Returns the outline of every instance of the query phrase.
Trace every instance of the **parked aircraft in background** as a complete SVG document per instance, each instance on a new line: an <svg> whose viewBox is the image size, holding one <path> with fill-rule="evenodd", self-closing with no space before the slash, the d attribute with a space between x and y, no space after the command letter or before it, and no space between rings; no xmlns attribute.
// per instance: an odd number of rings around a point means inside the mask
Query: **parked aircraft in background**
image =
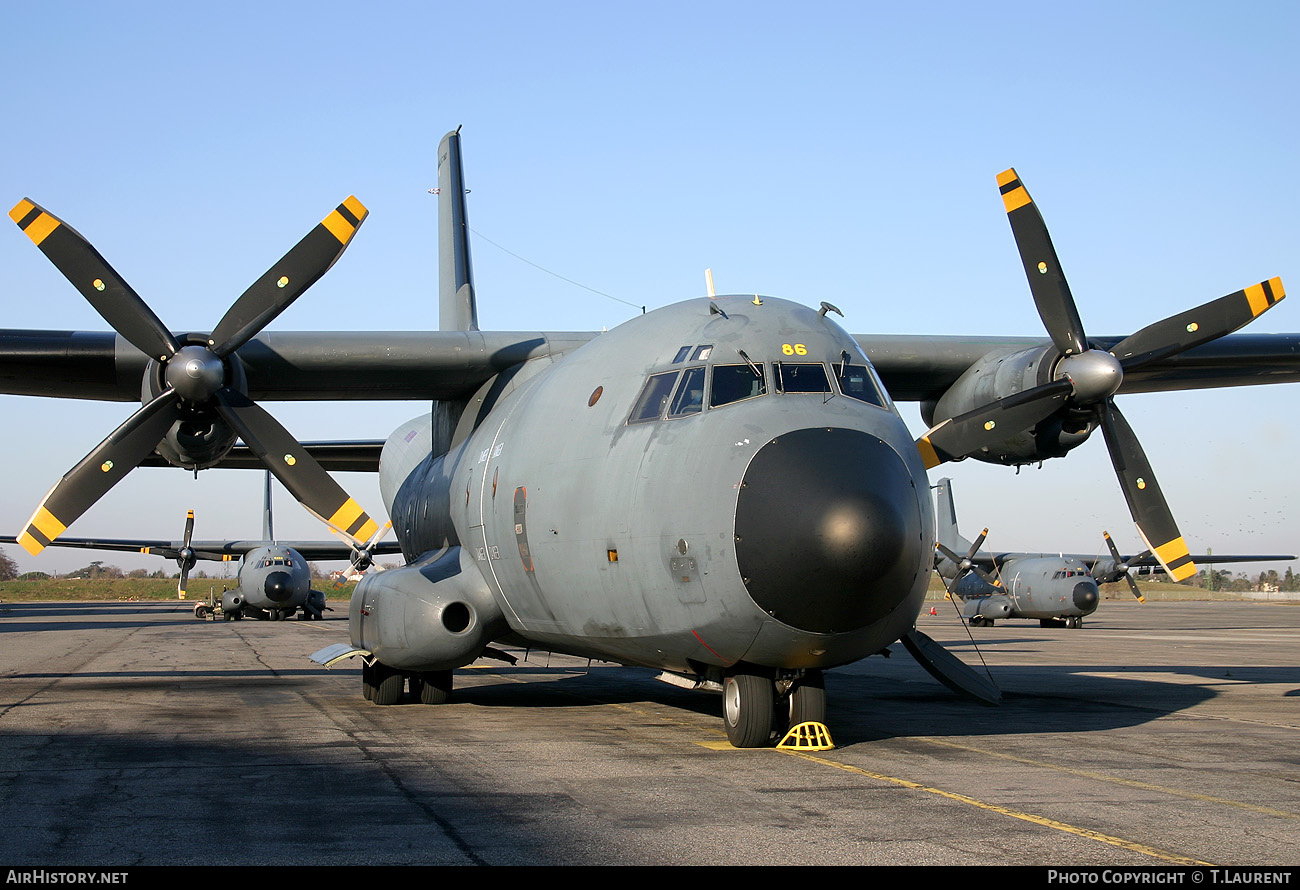
<svg viewBox="0 0 1300 890"><path fill-rule="evenodd" d="M1038 619L1042 626L1081 627L1084 618L1096 610L1100 602L1099 585L1125 579L1133 595L1141 602L1146 601L1129 573L1132 569L1144 574L1164 572L1157 559L1148 551L1132 556L1122 557L1109 534L1103 532L1109 555L1065 554L1010 552L989 553L979 551L988 529L973 544L959 534L950 478L943 477L934 487L938 528L935 567L945 582L950 593L962 602L961 615L973 626L991 626L1000 619ZM1192 557L1198 563L1278 562L1297 558L1292 555L1203 555Z"/></svg>
<svg viewBox="0 0 1300 890"><path fill-rule="evenodd" d="M281 542L276 540L273 529L271 475L268 471L266 477L262 539L255 541L193 541L194 511L189 511L182 540L169 542L137 539L101 539L60 537L51 542L52 546L123 552L140 552L175 560L179 568L178 595L184 599L190 572L200 560L223 561L239 560L236 587L222 591L221 608L227 620L237 620L246 616L274 620L287 619L296 614L303 620L320 619L326 607L326 593L311 588L310 560L351 560L351 571L363 571L372 564L374 556L399 552L401 548L394 542L375 541L358 549L344 540L309 542ZM196 604L196 615L202 617L203 601ZM6 543L16 542L15 537L0 537Z"/></svg>

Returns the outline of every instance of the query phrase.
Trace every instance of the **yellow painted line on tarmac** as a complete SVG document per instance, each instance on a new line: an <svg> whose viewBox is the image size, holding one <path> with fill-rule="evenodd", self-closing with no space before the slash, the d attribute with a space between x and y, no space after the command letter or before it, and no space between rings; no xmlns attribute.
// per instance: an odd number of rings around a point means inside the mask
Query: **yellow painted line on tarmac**
<svg viewBox="0 0 1300 890"><path fill-rule="evenodd" d="M1084 778L1181 797L1186 799L1217 804L1282 818L1300 820L1300 813L1284 811L1236 800L1222 798L1110 775L1012 755L997 751L959 744L932 738L924 738L925 742L977 754L983 757L992 757L1037 767L1050 769Z"/></svg>
<svg viewBox="0 0 1300 890"><path fill-rule="evenodd" d="M1214 864L1176 855L1173 853L1044 817L981 801L968 796L924 785L908 780L877 773L800 751L783 750L779 753L801 758L820 765L831 767L909 789L935 795L988 811L1141 854L1177 864L1208 866Z"/></svg>

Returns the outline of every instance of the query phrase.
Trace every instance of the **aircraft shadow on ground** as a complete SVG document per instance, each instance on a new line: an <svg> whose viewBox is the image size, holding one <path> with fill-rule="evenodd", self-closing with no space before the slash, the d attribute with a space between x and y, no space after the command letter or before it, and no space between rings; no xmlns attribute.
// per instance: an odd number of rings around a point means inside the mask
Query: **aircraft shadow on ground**
<svg viewBox="0 0 1300 890"><path fill-rule="evenodd" d="M92 861L100 865L243 865L438 864L606 864L616 860L600 841L601 825L593 822L585 836L570 818L562 831L552 829L555 816L580 806L555 786L502 788L488 786L455 763L432 758L389 768L351 747L179 742L175 739L66 730L56 735L0 732L0 755L8 765L0 776L0 815L12 829L6 833L6 861L13 865L62 865Z"/></svg>
<svg viewBox="0 0 1300 890"><path fill-rule="evenodd" d="M993 707L959 696L945 689L914 663L880 665L867 662L827 675L828 702L836 742L842 745L891 737L926 736L1018 735L1040 733L1086 733L1140 725L1211 701L1218 696L1217 685L1278 684L1300 687L1300 667L1207 667L1188 665L1072 665L993 667L991 676L1002 691L1003 703ZM1278 696L1293 696L1297 689L1278 692ZM1133 678L1098 675L1132 673Z"/></svg>

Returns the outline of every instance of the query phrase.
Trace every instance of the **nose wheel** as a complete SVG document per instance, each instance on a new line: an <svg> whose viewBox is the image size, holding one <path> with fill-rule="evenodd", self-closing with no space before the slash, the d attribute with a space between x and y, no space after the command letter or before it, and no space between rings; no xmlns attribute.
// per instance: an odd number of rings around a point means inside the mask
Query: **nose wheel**
<svg viewBox="0 0 1300 890"><path fill-rule="evenodd" d="M733 746L739 748L751 748L765 746L769 743L775 710L775 688L772 679L755 673L747 672L735 672L725 677L723 687L723 711L724 723L728 738Z"/></svg>

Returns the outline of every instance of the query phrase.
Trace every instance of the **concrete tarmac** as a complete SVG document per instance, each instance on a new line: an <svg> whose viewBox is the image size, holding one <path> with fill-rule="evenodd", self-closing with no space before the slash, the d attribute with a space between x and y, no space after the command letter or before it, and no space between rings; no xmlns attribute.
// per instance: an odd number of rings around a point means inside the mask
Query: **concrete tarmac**
<svg viewBox="0 0 1300 890"><path fill-rule="evenodd" d="M727 747L717 697L660 684L651 672L534 653L516 666L487 660L457 673L452 703L377 707L362 699L357 662L326 671L305 658L315 649L348 639L344 612L321 622L202 622L185 603L0 603L0 858L6 865L305 864L738 864L1295 865L1300 859L1300 606L1280 604L1107 602L1080 630L1046 629L1026 620L967 630L951 614L921 617L920 628L975 666L986 662L1005 699L996 709L960 699L927 676L903 649L827 673L830 729L838 748L815 756Z"/></svg>

